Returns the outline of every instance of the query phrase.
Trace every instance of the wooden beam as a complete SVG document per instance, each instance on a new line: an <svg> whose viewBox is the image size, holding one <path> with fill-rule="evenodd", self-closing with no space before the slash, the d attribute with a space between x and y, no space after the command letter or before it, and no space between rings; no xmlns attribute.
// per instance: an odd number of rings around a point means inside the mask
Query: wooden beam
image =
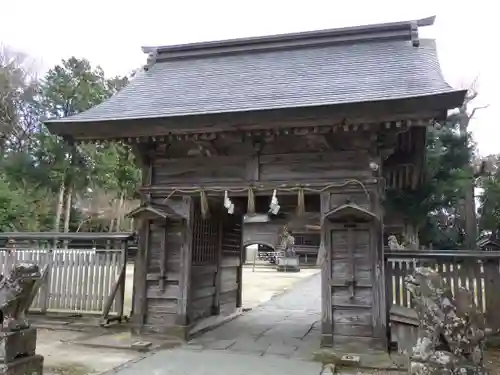
<svg viewBox="0 0 500 375"><path fill-rule="evenodd" d="M212 312L215 316L220 314L220 298L222 283L221 284L222 270L222 260L223 255L222 253L222 249L224 230L224 217L225 213L219 210L216 220L218 220L219 231L218 234L217 250L216 256L217 270L215 276L215 293L213 301L213 307Z"/></svg>
<svg viewBox="0 0 500 375"><path fill-rule="evenodd" d="M188 156L207 156L205 157L217 156L220 154L218 150L214 146L212 141L194 141L195 147L195 148L188 150Z"/></svg>
<svg viewBox="0 0 500 375"><path fill-rule="evenodd" d="M135 325L140 329L145 323L147 311L147 272L150 241L150 224L149 220L144 220L140 223L139 234L138 251L134 269L134 287L133 306L134 315L133 320ZM136 149L139 151L139 159L142 169L142 186L152 185L153 180L152 165L151 161L144 153L144 149L140 147ZM151 198L149 194L146 194L145 198L149 201Z"/></svg>
<svg viewBox="0 0 500 375"><path fill-rule="evenodd" d="M347 190L351 186L356 185L359 189L360 183L366 187L373 184L377 184L377 178L367 178L354 181L343 178L335 178L337 179L317 180L303 179L292 182L288 181L270 181L254 183L252 181L244 182L224 181L203 183L203 185L195 184L179 184L148 186L140 188L140 192L144 194L154 194L157 198L166 197L171 194L175 195L177 191L183 191L179 195L187 195L198 196L201 188L210 196L223 196L223 190L228 190L231 196L238 196L243 197L248 195L247 190L250 186L254 189L255 195L262 195L269 196L273 190L287 189L279 194L284 195L296 195L299 188L305 186L309 189L316 189L318 191L327 186L334 185L333 187L342 187ZM238 191L230 191L233 189ZM191 189L192 193L188 193Z"/></svg>
<svg viewBox="0 0 500 375"><path fill-rule="evenodd" d="M443 94L387 101L339 104L340 105L302 108L275 109L262 111L181 116L160 119L156 118L121 120L113 121L76 123L69 125L63 121L47 124L52 132L61 135L72 135L77 139L107 139L115 137L157 136L176 131L180 133L193 132L199 133L201 129L215 132L225 130L257 129L265 127L272 129L294 126L302 126L342 123L353 124L366 123L372 121L379 122L397 120L425 118L440 118L445 110L464 95L460 92L451 94L447 93Z"/></svg>
<svg viewBox="0 0 500 375"><path fill-rule="evenodd" d="M331 238L330 231L322 225L321 238L321 242L325 249L326 253L325 257L321 266L321 328L322 339L321 340L323 345L331 345L333 338L332 300L331 277L332 270L331 269L332 265L331 260ZM321 214L322 216L330 210L330 191L321 192Z"/></svg>
<svg viewBox="0 0 500 375"><path fill-rule="evenodd" d="M242 296L243 292L243 266L245 258L244 251L245 251L244 244L243 232L244 228L243 220L243 216L239 216L240 224L240 250L239 265L237 269L237 283L238 287L237 292L236 308L241 308L243 305L243 300Z"/></svg>
<svg viewBox="0 0 500 375"><path fill-rule="evenodd" d="M326 151L331 149L331 147L327 140L325 135L323 134L316 134L312 133L314 134L308 134L305 136L307 147L311 150L315 150L319 152Z"/></svg>
<svg viewBox="0 0 500 375"><path fill-rule="evenodd" d="M179 289L180 293L177 308L177 317L176 322L178 325L185 326L189 324L188 317L190 299L191 283L192 261L193 226L194 212L194 203L192 198L184 195L183 202L189 214L185 222L184 226L180 259L180 272Z"/></svg>
<svg viewBox="0 0 500 375"><path fill-rule="evenodd" d="M143 221L139 230L139 235L138 250L135 262L134 273L134 290L135 294L133 297L133 302L134 306L133 309L134 313L132 320L135 327L140 330L145 323L147 311L147 271L150 235L149 221Z"/></svg>

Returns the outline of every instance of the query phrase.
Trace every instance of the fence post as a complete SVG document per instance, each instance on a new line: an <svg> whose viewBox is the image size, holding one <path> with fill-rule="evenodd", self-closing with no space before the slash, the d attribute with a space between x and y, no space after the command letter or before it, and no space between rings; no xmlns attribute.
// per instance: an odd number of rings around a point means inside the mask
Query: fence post
<svg viewBox="0 0 500 375"><path fill-rule="evenodd" d="M13 267L15 265L16 261L16 243L14 239L10 238L7 243L6 248L7 249L5 262L6 262L4 274L5 277L9 277Z"/></svg>
<svg viewBox="0 0 500 375"><path fill-rule="evenodd" d="M485 312L489 328L495 329L500 329L500 314L497 313L500 308L500 284L499 259L486 259L483 260L485 288L485 300L486 310Z"/></svg>
<svg viewBox="0 0 500 375"><path fill-rule="evenodd" d="M53 250L49 243L46 250L46 263L47 267L46 270L47 274L45 280L45 282L42 287L40 293L41 293L40 297L40 301L41 313L44 314L48 311L49 302L51 285L51 279L53 267Z"/></svg>
<svg viewBox="0 0 500 375"><path fill-rule="evenodd" d="M121 250L122 254L121 259L122 257L122 268L121 273L123 273L123 278L119 286L116 302L119 305L117 306L118 310L117 312L119 317L121 320L124 316L125 289L127 277L126 278L127 265L128 243L127 239L122 242Z"/></svg>

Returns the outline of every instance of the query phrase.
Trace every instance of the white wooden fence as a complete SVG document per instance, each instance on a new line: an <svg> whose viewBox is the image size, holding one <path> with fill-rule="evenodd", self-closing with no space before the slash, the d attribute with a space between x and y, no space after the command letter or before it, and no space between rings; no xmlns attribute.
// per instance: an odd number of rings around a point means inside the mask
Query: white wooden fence
<svg viewBox="0 0 500 375"><path fill-rule="evenodd" d="M46 281L39 291L29 311L85 314L103 314L107 300L116 288L116 283L125 265L126 258L125 249L108 249L104 250L86 249L33 249L19 248L13 249L0 248L0 273L5 275L15 261L30 261L39 265L41 269L47 265L47 277ZM117 293L110 311L110 315L123 314L123 293Z"/></svg>

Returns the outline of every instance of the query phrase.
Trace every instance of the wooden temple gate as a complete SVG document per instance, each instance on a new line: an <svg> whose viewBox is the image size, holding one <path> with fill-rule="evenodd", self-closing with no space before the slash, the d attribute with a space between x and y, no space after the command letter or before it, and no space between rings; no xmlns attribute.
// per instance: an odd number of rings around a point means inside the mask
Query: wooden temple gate
<svg viewBox="0 0 500 375"><path fill-rule="evenodd" d="M131 146L143 171L142 206L130 213L140 223L138 252L135 266L133 323L137 331L189 335L190 329L210 316L230 314L241 306L242 228L244 214L265 213L288 224L297 220L320 228L322 243L322 344L333 345L352 340L387 347L388 318L384 282L383 230L384 212L382 203L385 189L410 189L418 186L423 172L426 129L463 102L465 91L452 89L442 78L433 41L418 39L418 27L432 24L432 19L226 41L174 46L143 48L150 55L145 71L120 92L99 106L69 118L46 121L50 130L74 142L124 141ZM269 206L273 196L278 199L271 211Z"/></svg>

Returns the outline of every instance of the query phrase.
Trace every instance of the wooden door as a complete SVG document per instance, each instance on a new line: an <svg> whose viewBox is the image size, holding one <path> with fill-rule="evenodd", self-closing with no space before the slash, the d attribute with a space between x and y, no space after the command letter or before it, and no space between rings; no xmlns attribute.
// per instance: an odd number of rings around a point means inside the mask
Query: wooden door
<svg viewBox="0 0 500 375"><path fill-rule="evenodd" d="M335 226L331 231L331 273L332 313L332 331L334 336L374 337L374 318L375 314L374 307L374 296L373 257L374 249L370 249L370 227L365 224L341 224Z"/></svg>

